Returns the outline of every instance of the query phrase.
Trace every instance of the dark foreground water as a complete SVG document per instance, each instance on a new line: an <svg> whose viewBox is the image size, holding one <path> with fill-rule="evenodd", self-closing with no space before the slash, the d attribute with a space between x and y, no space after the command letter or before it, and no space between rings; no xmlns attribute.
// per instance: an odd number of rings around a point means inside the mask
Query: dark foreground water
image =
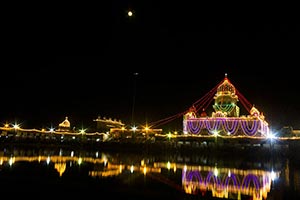
<svg viewBox="0 0 300 200"><path fill-rule="evenodd" d="M34 148L2 147L0 151L0 186L1 194L10 198L43 199L72 199L76 198L97 199L109 199L113 198L128 199L200 199L300 199L300 169L299 160L272 155L264 157L252 155L237 155L233 152L220 156L207 153L171 153L156 154L137 152L129 152L119 151L107 152L92 150L88 151L72 149L57 148Z"/></svg>

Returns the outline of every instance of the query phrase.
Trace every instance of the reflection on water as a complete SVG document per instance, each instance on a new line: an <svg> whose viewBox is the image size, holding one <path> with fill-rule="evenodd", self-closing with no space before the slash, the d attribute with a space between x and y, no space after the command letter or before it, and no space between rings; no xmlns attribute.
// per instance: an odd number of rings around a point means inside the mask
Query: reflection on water
<svg viewBox="0 0 300 200"><path fill-rule="evenodd" d="M67 172L69 176L77 176L68 172L74 168L78 168L85 165L86 175L100 182L109 177L119 177L119 181L126 183L131 176L137 175L143 175L144 179L148 180L146 187L148 187L150 182L158 182L171 188L183 194L185 199L192 197L204 197L232 199L282 199L288 195L289 199L297 198L300 191L300 169L295 166L290 166L288 159L280 159L270 158L266 160L237 160L225 158L215 160L212 156L196 155L189 156L173 155L140 155L124 153L88 152L81 152L59 149L58 151L52 150L31 150L15 149L11 150L3 149L0 152L0 182L3 173L13 168L16 164L28 165L34 163L54 169L57 173L57 177L62 178ZM16 169L10 174L19 173ZM150 189L156 190L156 186ZM145 182L139 184L145 184Z"/></svg>
<svg viewBox="0 0 300 200"><path fill-rule="evenodd" d="M187 193L197 193L198 191L204 193L207 191L211 191L213 197L228 198L229 194L232 198L233 195L237 199L241 199L241 195L249 195L254 199L258 199L267 198L268 192L270 192L272 182L279 177L280 172L252 169L247 170L231 168L223 168L204 166L186 166L183 170L183 174L182 183L184 188Z"/></svg>

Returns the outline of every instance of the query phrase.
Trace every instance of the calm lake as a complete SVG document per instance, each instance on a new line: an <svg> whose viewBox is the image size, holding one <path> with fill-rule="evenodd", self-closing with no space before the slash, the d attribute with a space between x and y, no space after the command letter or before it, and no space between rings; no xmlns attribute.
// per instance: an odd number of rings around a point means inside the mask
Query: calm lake
<svg viewBox="0 0 300 200"><path fill-rule="evenodd" d="M19 196L32 199L53 198L84 198L107 199L113 198L132 199L232 199L300 199L300 168L299 161L291 157L287 158L280 156L268 156L264 157L252 155L236 156L232 153L221 156L207 153L203 154L199 153L154 153L115 151L107 152L92 150L88 151L57 147L49 148L23 148L11 146L0 148L0 187L2 195L8 195L12 198Z"/></svg>

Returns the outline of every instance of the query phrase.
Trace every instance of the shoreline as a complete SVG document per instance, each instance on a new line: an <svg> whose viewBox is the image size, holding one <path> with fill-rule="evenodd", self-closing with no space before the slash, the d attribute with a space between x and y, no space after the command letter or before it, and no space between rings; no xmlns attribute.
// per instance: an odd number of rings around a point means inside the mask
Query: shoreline
<svg viewBox="0 0 300 200"><path fill-rule="evenodd" d="M299 141L287 144L279 144L259 146L246 144L234 144L208 145L202 146L190 144L180 145L177 143L166 141L121 141L109 141L105 142L85 141L65 141L53 140L23 139L0 139L0 147L5 148L12 148L16 147L19 148L44 148L59 149L59 148L80 150L85 151L96 151L119 152L124 152L140 154L169 154L192 155L209 155L214 154L220 156L242 156L262 158L270 156L274 156L293 159L300 160L300 156L296 154L300 151L300 143Z"/></svg>

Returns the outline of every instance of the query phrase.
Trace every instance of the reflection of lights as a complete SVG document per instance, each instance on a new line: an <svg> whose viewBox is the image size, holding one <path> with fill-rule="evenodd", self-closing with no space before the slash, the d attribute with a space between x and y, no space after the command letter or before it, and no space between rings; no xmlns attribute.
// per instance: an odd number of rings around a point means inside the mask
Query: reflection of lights
<svg viewBox="0 0 300 200"><path fill-rule="evenodd" d="M48 164L49 164L51 160L50 157L51 156L48 156L46 162Z"/></svg>
<svg viewBox="0 0 300 200"><path fill-rule="evenodd" d="M14 158L11 157L9 160L9 164L11 167L14 162Z"/></svg>
<svg viewBox="0 0 300 200"><path fill-rule="evenodd" d="M273 175L269 172L261 170L244 170L223 168L209 167L205 166L200 170L189 168L191 170L184 171L182 182L186 193L196 194L200 190L211 190L213 197L227 198L229 193L237 194L239 196L243 194L251 196L255 199L259 200L263 199L267 199L267 195L270 190L271 182L271 177L278 177L278 173L272 173ZM204 180L210 180L208 181L202 181Z"/></svg>
<svg viewBox="0 0 300 200"><path fill-rule="evenodd" d="M167 165L167 169L170 170L171 166L170 162L168 160Z"/></svg>
<svg viewBox="0 0 300 200"><path fill-rule="evenodd" d="M78 162L79 165L82 164L82 158L80 158L79 157Z"/></svg>
<svg viewBox="0 0 300 200"><path fill-rule="evenodd" d="M214 176L216 176L217 178L218 174L218 169L216 167L214 170Z"/></svg>
<svg viewBox="0 0 300 200"><path fill-rule="evenodd" d="M144 174L146 174L147 170L146 166L144 166L143 171Z"/></svg>
<svg viewBox="0 0 300 200"><path fill-rule="evenodd" d="M108 160L105 154L103 154L102 157L104 165L105 167L107 164Z"/></svg>
<svg viewBox="0 0 300 200"><path fill-rule="evenodd" d="M134 171L134 167L135 166L131 165L130 170L131 173L135 172Z"/></svg>

